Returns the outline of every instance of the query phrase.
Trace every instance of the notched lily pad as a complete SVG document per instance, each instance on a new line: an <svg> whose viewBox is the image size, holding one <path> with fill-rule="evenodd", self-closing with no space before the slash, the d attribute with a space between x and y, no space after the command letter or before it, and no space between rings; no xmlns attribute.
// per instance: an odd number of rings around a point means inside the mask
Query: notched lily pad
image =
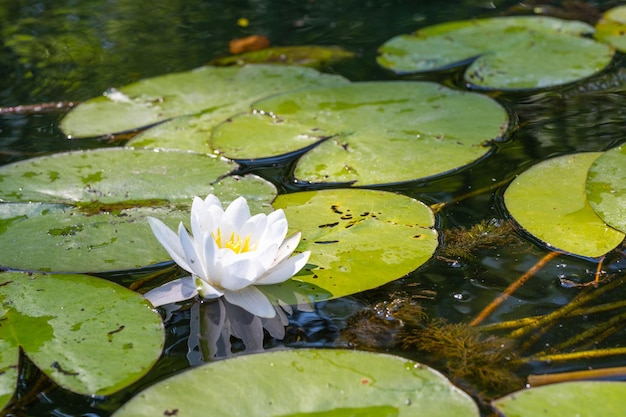
<svg viewBox="0 0 626 417"><path fill-rule="evenodd" d="M325 290L328 298L348 295L374 288L404 276L417 268L430 259L438 244L438 235L434 227L434 217L430 209L421 202L408 197L388 192L352 189L312 191L280 195L273 203L274 207L284 209L291 229L301 231L302 238L298 251L312 251L307 267L292 280L313 284L321 290Z"/></svg>
<svg viewBox="0 0 626 417"><path fill-rule="evenodd" d="M546 160L532 167L517 177L509 186L504 195L504 201L509 212L516 221L531 234L550 246L577 255L591 257L599 257L616 247L624 238L624 233L610 227L594 212L587 198L585 187L588 169L602 153L593 152L568 155Z"/></svg>
<svg viewBox="0 0 626 417"><path fill-rule="evenodd" d="M206 416L208 403L213 415L273 417L356 416L399 416L479 417L478 408L469 396L455 387L439 373L426 366L396 356L358 351L298 349L243 356L194 368L156 384L140 393L116 412L115 417L171 415L175 413L177 417Z"/></svg>
<svg viewBox="0 0 626 417"><path fill-rule="evenodd" d="M254 103L251 112L233 117L213 130L212 147L229 158L237 160L264 158L293 152L323 141L298 160L295 172L296 179L311 182L354 182L358 185L400 182L432 176L462 167L486 155L491 149L490 142L501 138L508 128L508 113L494 100L479 94L455 91L433 83L411 82L362 82L342 86L301 90L273 96Z"/></svg>
<svg viewBox="0 0 626 417"><path fill-rule="evenodd" d="M604 222L626 234L626 145L622 145L606 152L593 162L589 170L586 185L587 197L592 207Z"/></svg>
<svg viewBox="0 0 626 417"><path fill-rule="evenodd" d="M607 11L596 25L594 37L599 40L614 46L618 50L626 53L626 5L613 8Z"/></svg>
<svg viewBox="0 0 626 417"><path fill-rule="evenodd" d="M84 275L51 275L5 272L0 274L0 409L7 404L17 384L19 352L20 348L36 366L60 386L83 395L108 395L131 384L146 373L160 356L164 340L164 332L161 318L141 295L108 281Z"/></svg>
<svg viewBox="0 0 626 417"><path fill-rule="evenodd" d="M256 65L250 65L242 67L201 67L187 72L175 73L147 79L116 89L109 90L101 97L94 98L80 104L61 121L60 126L64 133L73 138L91 137L130 131L150 126L176 117L204 112L208 113L229 108L229 114L241 111L253 100L275 93L304 87L346 82L342 77L320 73L312 69L294 66Z"/></svg>
<svg viewBox="0 0 626 417"><path fill-rule="evenodd" d="M469 65L464 74L465 81L478 88L514 90L544 88L568 83L591 76L604 68L611 62L614 52L611 46L597 42L583 36L593 34L594 28L583 22L561 20L548 17L523 16L519 17L498 17L445 23L421 29L414 34L397 36L384 43L379 49L378 64L396 73L402 74L441 70L460 66Z"/></svg>
<svg viewBox="0 0 626 417"><path fill-rule="evenodd" d="M250 64L279 64L296 65L316 68L320 68L335 62L354 57L354 53L337 46L326 46L305 45L301 46L295 46L273 47L215 59L211 63L212 65L221 66L241 65Z"/></svg>

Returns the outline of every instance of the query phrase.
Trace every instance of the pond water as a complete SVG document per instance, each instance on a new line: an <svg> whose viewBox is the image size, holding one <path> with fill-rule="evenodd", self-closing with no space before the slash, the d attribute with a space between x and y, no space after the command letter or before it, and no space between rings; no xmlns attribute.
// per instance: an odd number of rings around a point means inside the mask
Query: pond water
<svg viewBox="0 0 626 417"><path fill-rule="evenodd" d="M156 75L191 69L228 54L229 40L254 34L267 35L273 45L337 45L358 53L356 58L324 69L355 81L397 79L375 64L376 48L393 36L441 22L535 11L592 20L595 12L621 3L612 1L535 4L510 1L461 0L442 2L389 0L332 2L327 0L185 1L181 0L149 1L17 1L0 0L0 32L4 47L0 55L0 107L42 103L79 101L99 95L107 89ZM516 128L489 158L455 173L431 180L376 187L417 198L428 203L449 202L437 215L437 226L451 242L462 227L469 228L483 221L505 228L510 220L501 198L508 181L537 162L552 156L581 151L603 151L623 142L626 135L626 59L619 53L608 71L575 85L535 93L491 94L515 116ZM437 366L477 396L484 389L459 376L456 362L401 343L394 343L394 309L381 313L387 302L406 303L418 302L431 320L440 319L450 323L468 323L507 287L548 253L547 249L514 226L497 239L460 257L442 250L418 270L383 287L349 297L318 303L312 312L295 312L282 341L266 336L265 347L354 347L392 353ZM188 348L190 306L166 314L167 341L162 358L145 378L117 395L101 398L82 397L56 387L25 360L18 390L18 406L10 411L16 415L107 416L141 388L203 361ZM553 259L482 323L489 324L552 313L583 293L591 293L590 287L579 287L567 284L593 281L598 260L563 255ZM67 140L57 126L64 112L54 111L0 113L0 164L66 150L120 146L105 139ZM617 307L602 314L586 314L556 321L531 344L526 336L519 337L515 350L523 357L550 352L551 345L562 351L623 347L626 343L625 319L616 320L612 326L573 349L557 348L577 334L625 313ZM516 370L523 379L529 374L621 365L624 356L606 356L594 359L559 361L528 361ZM302 189L288 179L289 162L277 166L251 167L252 171L272 180L282 194ZM608 255L602 266L604 276L619 282L625 279L624 246ZM624 298L624 286L619 285L591 300L594 306L608 305ZM464 89L458 71L420 77ZM152 271L106 274L105 278L128 285ZM389 326L375 335L364 319L385 313ZM233 343L234 353L248 353L242 343ZM497 396L508 392L503 388L489 393ZM508 384L510 391L524 386L521 378L518 386ZM166 268L162 275L177 274ZM506 331L488 333L502 336ZM477 344L467 349L482 349ZM248 24L237 23L243 17Z"/></svg>

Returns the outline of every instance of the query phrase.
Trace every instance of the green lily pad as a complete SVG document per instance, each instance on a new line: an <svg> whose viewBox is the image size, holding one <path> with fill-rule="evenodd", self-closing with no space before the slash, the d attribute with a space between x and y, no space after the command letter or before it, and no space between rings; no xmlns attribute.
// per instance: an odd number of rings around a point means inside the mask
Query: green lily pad
<svg viewBox="0 0 626 417"><path fill-rule="evenodd" d="M489 18L445 23L421 29L412 35L400 35L389 40L379 48L378 64L400 74L440 70L470 64L464 74L465 81L476 87L490 89L531 89L549 87L568 83L591 76L604 68L611 62L614 52L612 47L584 37L594 31L593 27L583 22L561 20L548 17L521 16Z"/></svg>
<svg viewBox="0 0 626 417"><path fill-rule="evenodd" d="M573 154L546 160L530 168L515 179L506 190L504 198L507 209L516 221L531 234L550 246L573 254L590 257L599 257L616 247L624 238L624 234L608 226L596 214L587 200L585 185L589 168L602 153L593 152Z"/></svg>
<svg viewBox="0 0 626 417"><path fill-rule="evenodd" d="M586 185L587 197L594 211L609 225L625 233L626 233L626 145L622 145L606 152L593 162L589 170Z"/></svg>
<svg viewBox="0 0 626 417"><path fill-rule="evenodd" d="M141 295L106 280L83 275L51 275L4 272L0 276L0 409L7 404L17 384L19 349L23 351L34 364L60 386L82 395L108 395L135 382L148 371L160 356L164 340L164 331L161 317Z"/></svg>
<svg viewBox="0 0 626 417"><path fill-rule="evenodd" d="M284 209L290 228L294 231L301 231L302 237L298 251L311 250L309 262L302 272L291 280L314 284L328 298L344 296L374 288L404 276L418 268L432 256L438 244L438 235L434 227L434 216L429 208L417 200L390 192L354 189L311 191L280 195L273 203L274 207Z"/></svg>
<svg viewBox="0 0 626 417"><path fill-rule="evenodd" d="M253 212L268 211L277 191L272 184L255 176L221 178L237 165L212 156L181 152L159 152L126 148L112 148L59 154L22 161L0 167L0 199L16 203L33 201L47 204L0 204L0 265L10 268L61 272L96 272L131 269L169 260L169 256L154 237L145 216L153 216L165 219L174 229L181 220L187 224L193 197L215 194L226 204L241 195L247 198Z"/></svg>
<svg viewBox="0 0 626 417"><path fill-rule="evenodd" d="M442 375L426 366L395 356L366 352L327 349L323 350L301 349L242 356L197 367L158 383L138 394L115 413L113 417L172 415L179 417L205 416L208 410L214 415L271 417L320 416L379 415L358 413L364 410L383 411L382 415L399 416L478 417L479 413L477 406L468 395L452 385Z"/></svg>
<svg viewBox="0 0 626 417"><path fill-rule="evenodd" d="M211 156L182 152L157 152L150 150L126 148L111 148L86 151L79 151L56 154L21 161L0 167L0 200L14 202L78 203L97 202L105 204L124 202L134 202L138 206L172 203L188 203L194 195L206 195L213 191L212 182L236 168L236 164Z"/></svg>
<svg viewBox="0 0 626 417"><path fill-rule="evenodd" d="M256 51L252 51L236 55L219 58L212 61L211 65L222 66L251 64L255 63L299 65L316 68L320 68L331 63L354 57L354 53L337 46L325 46L304 45L300 46L288 46L267 48Z"/></svg>
<svg viewBox="0 0 626 417"><path fill-rule="evenodd" d="M297 165L294 175L300 180L312 182L355 182L359 185L407 181L436 175L462 167L486 155L490 150L489 142L501 137L508 127L508 113L494 100L479 94L455 91L433 83L415 82L363 82L329 88L308 89L273 96L254 103L252 112L233 117L216 128L211 139L213 148L228 157L236 160L264 158L293 152L329 138L302 156Z"/></svg>
<svg viewBox="0 0 626 417"><path fill-rule="evenodd" d="M575 416L580 417L620 417L624 415L624 398L626 394L626 384L622 382L594 381L571 382L548 385L516 392L494 401L493 405L503 417L534 417L538 416L547 417Z"/></svg>
<svg viewBox="0 0 626 417"><path fill-rule="evenodd" d="M102 96L83 102L62 119L60 126L64 133L73 138L98 136L136 130L176 117L203 112L211 112L228 107L230 114L243 110L251 101L267 95L298 88L347 82L342 77L323 74L308 68L292 66L260 65L251 65L242 67L201 67L191 71L170 74L143 80L118 89L109 91Z"/></svg>
<svg viewBox="0 0 626 417"><path fill-rule="evenodd" d="M610 9L605 13L600 21L596 25L594 37L600 41L613 45L616 49L622 52L626 52L626 5Z"/></svg>

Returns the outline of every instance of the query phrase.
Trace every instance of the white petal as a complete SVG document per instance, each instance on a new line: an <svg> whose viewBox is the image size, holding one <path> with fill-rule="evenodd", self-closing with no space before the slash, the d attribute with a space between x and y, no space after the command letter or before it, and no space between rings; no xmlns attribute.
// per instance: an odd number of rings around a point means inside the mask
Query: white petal
<svg viewBox="0 0 626 417"><path fill-rule="evenodd" d="M291 255L298 245L300 241L301 237L301 232L296 232L284 240L281 245L272 264L276 265L280 263Z"/></svg>
<svg viewBox="0 0 626 417"><path fill-rule="evenodd" d="M206 299L211 299L221 297L224 293L216 288L206 281L198 277L194 277L194 287L197 291L200 296Z"/></svg>
<svg viewBox="0 0 626 417"><path fill-rule="evenodd" d="M220 201L214 195L209 195L205 200L195 197L192 206L191 215L192 233L197 234L196 228L199 228L202 233L207 233L214 232L219 225L224 214Z"/></svg>
<svg viewBox="0 0 626 417"><path fill-rule="evenodd" d="M256 285L269 285L284 282L293 276L305 266L308 261L311 251L306 251L285 260L270 270L256 281Z"/></svg>
<svg viewBox="0 0 626 417"><path fill-rule="evenodd" d="M234 227L233 231L237 232L241 229L243 225L250 217L250 213L247 201L244 197L240 197L235 200L226 208L225 212L225 216Z"/></svg>
<svg viewBox="0 0 626 417"><path fill-rule="evenodd" d="M265 233L263 237L263 241L278 241L280 244L284 239L288 230L288 224L283 209L279 209L274 211L267 216L267 224Z"/></svg>
<svg viewBox="0 0 626 417"><path fill-rule="evenodd" d="M221 209L223 207L221 202L218 197L212 194L208 194L204 201L205 205L205 206L209 207L211 206L215 206Z"/></svg>
<svg viewBox="0 0 626 417"><path fill-rule="evenodd" d="M190 269L187 271L204 279L207 279L206 272L203 261L204 257L197 249L203 250L201 247L196 249L196 245L184 227L181 222L179 229L179 235L180 243L184 252L185 258Z"/></svg>
<svg viewBox="0 0 626 417"><path fill-rule="evenodd" d="M238 291L246 287L255 283L256 279L264 273L265 269L254 252L238 254L226 249L225 254L222 258L222 264L224 271L221 282L221 286L226 289L232 291Z"/></svg>
<svg viewBox="0 0 626 417"><path fill-rule="evenodd" d="M231 303L239 306L253 314L260 317L269 318L274 317L276 313L274 307L266 296L258 289L253 286L251 286L239 291L225 291L224 296L227 301Z"/></svg>
<svg viewBox="0 0 626 417"><path fill-rule="evenodd" d="M191 276L171 281L147 292L144 296L155 307L189 299L197 295L197 291Z"/></svg>
<svg viewBox="0 0 626 417"><path fill-rule="evenodd" d="M179 237L160 220L152 217L148 217L148 221L155 236L160 243L177 264L188 272L192 273L192 271L186 260L184 251L181 244ZM181 222L179 227L183 227Z"/></svg>
<svg viewBox="0 0 626 417"><path fill-rule="evenodd" d="M267 223L267 217L264 213L260 213L249 218L241 228L239 231L239 235L244 238L249 236L251 243L259 242L263 236Z"/></svg>

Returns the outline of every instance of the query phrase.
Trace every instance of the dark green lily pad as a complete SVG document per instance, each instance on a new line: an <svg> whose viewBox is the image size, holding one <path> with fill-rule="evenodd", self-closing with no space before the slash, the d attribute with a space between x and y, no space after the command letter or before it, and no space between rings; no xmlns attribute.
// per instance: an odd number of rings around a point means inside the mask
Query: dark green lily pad
<svg viewBox="0 0 626 417"><path fill-rule="evenodd" d="M232 170L236 165L216 157L185 152L141 150L128 148L113 148L58 154L22 161L0 167L0 199L14 203L34 201L47 204L0 204L0 266L20 269L62 272L96 272L137 268L169 260L169 256L154 237L145 216L161 217L173 228L182 220L187 224L193 197L215 194L226 204L240 196L247 197L253 212L268 211L277 191L272 184L255 176L220 178Z"/></svg>
<svg viewBox="0 0 626 417"><path fill-rule="evenodd" d="M60 386L83 395L108 395L131 384L146 373L160 356L164 340L163 324L160 316L141 295L106 280L83 275L49 275L6 272L0 274L0 408L7 404L17 384L19 352L20 348L36 366Z"/></svg>
<svg viewBox="0 0 626 417"><path fill-rule="evenodd" d="M611 62L614 52L611 46L597 42L583 36L593 34L594 28L584 22L568 21L547 17L522 16L489 18L445 23L421 29L412 35L400 35L389 40L379 48L378 64L400 74L441 70L470 64L464 73L465 80L474 87L490 89L529 89L542 88L564 84L588 77L603 69Z"/></svg>
<svg viewBox="0 0 626 417"><path fill-rule="evenodd" d="M159 123L176 117L204 112L208 113L229 108L228 112L232 114L243 110L251 101L268 95L293 89L347 82L339 76L322 74L314 70L296 66L250 65L242 67L201 67L191 71L165 75L143 80L118 89L109 91L101 97L94 98L80 104L61 121L60 126L64 133L73 138L90 137L132 131Z"/></svg>
<svg viewBox="0 0 626 417"><path fill-rule="evenodd" d="M561 417L566 416L589 417L620 417L624 415L624 399L626 395L626 384L622 382L594 381L570 382L544 386L516 392L494 401L493 405L503 417Z"/></svg>
<svg viewBox="0 0 626 417"><path fill-rule="evenodd" d="M489 142L500 138L508 128L508 113L494 100L479 94L455 91L433 83L411 82L364 82L329 88L308 89L273 96L254 103L252 112L233 117L216 128L212 137L212 147L231 159L255 159L281 155L301 149L328 138L299 159L295 172L296 179L312 182L355 182L359 185L388 183L412 180L432 176L460 168L486 155L490 150Z"/></svg>
<svg viewBox="0 0 626 417"><path fill-rule="evenodd" d="M594 37L599 40L614 46L618 50L622 52L626 52L626 5L610 9L605 13L600 21L596 25Z"/></svg>
<svg viewBox="0 0 626 417"><path fill-rule="evenodd" d="M589 170L586 185L587 197L594 211L609 225L625 233L626 233L626 145L622 145L606 152L593 162Z"/></svg>
<svg viewBox="0 0 626 417"><path fill-rule="evenodd" d="M140 393L116 412L115 417L161 416L174 413L178 417L206 416L208 408L213 415L270 417L331 416L337 417L361 416L479 417L478 408L469 396L455 387L439 373L423 365L395 356L366 352L327 349L321 350L298 349L242 356L194 368L156 384ZM375 412L368 415L365 411Z"/></svg>
<svg viewBox="0 0 626 417"><path fill-rule="evenodd" d="M388 192L356 189L342 189L293 193L279 196L273 203L274 207L284 209L290 228L294 231L301 231L302 238L298 251L311 251L308 265L292 280L313 284L327 298L345 296L377 287L406 275L425 263L433 254L438 244L438 235L434 227L434 217L430 209L421 202L408 197Z"/></svg>
<svg viewBox="0 0 626 417"><path fill-rule="evenodd" d="M503 196L507 209L516 221L531 234L552 247L581 256L599 257L616 247L624 238L624 234L608 226L593 210L587 199L585 188L588 170L601 153L594 152L568 155L547 160L532 167L517 177L509 186Z"/></svg>
<svg viewBox="0 0 626 417"><path fill-rule="evenodd" d="M218 66L225 66L251 64L280 64L297 65L316 68L320 68L324 66L335 62L354 57L354 53L337 46L325 46L303 45L301 46L293 46L273 47L220 58L213 60L210 64Z"/></svg>

